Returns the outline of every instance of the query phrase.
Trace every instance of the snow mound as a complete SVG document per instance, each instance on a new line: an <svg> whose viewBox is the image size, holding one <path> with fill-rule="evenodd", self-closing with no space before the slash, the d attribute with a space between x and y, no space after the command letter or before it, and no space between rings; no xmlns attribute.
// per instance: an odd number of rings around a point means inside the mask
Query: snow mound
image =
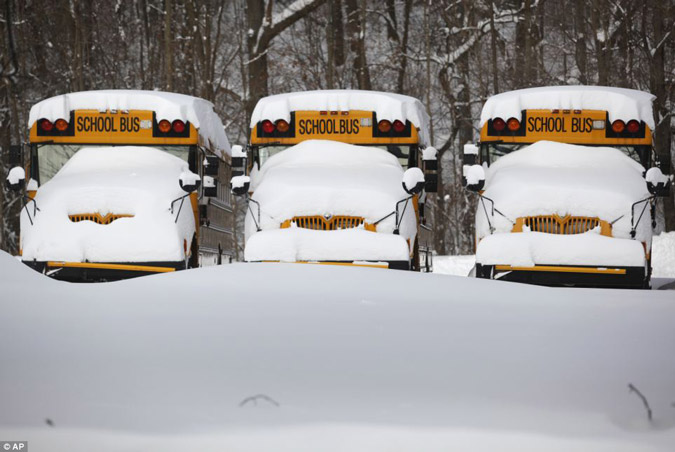
<svg viewBox="0 0 675 452"><path fill-rule="evenodd" d="M644 167L614 148L579 146L545 141L541 141L527 147L503 156L487 169L484 195L494 201L494 205L507 219L497 213L489 219L498 232L510 232L517 217L556 214L562 216L568 215L594 217L611 222L616 220L613 226L613 236L628 238L631 226L631 204L650 196L643 175ZM648 241L652 234L648 208L637 230L637 241ZM477 210L477 231L482 238L490 232L483 208ZM640 211L641 206L635 209L637 215ZM487 203L488 213L492 206Z"/></svg>
<svg viewBox="0 0 675 452"><path fill-rule="evenodd" d="M541 265L579 265L623 267L623 266L642 267L645 263L645 254L641 243L635 240L613 238L600 235L592 230L586 233L573 235L560 235L535 232L509 233L502 233L490 235L482 239L476 251L476 262L485 265L509 265L517 267L532 267L536 264Z"/></svg>
<svg viewBox="0 0 675 452"><path fill-rule="evenodd" d="M545 451L671 451L675 440L675 411L672 407L675 369L675 304L670 292L548 288L449 276L331 266L278 264L238 264L198 269L104 284L71 284L48 280L0 252L0 356L3 360L0 375L0 437L28 440L35 450L78 451L286 450L291 451ZM640 399L627 389L631 382L647 396L655 416L649 423ZM203 288L227 287L227 296L207 293Z"/></svg>
<svg viewBox="0 0 675 452"><path fill-rule="evenodd" d="M273 121L280 119L290 121L290 112L299 110L320 111L347 111L352 110L375 111L378 120L386 119L392 121L399 119L404 122L408 120L418 128L422 144L429 145L429 118L424 107L420 101L412 97L393 93L359 90L317 90L274 95L261 99L256 106L251 117L250 127L254 127L259 122L266 119Z"/></svg>
<svg viewBox="0 0 675 452"><path fill-rule="evenodd" d="M82 148L67 162L55 176L38 190L35 199L39 211L33 212L32 204L21 212L21 239L24 259L41 261L142 262L179 261L183 259L183 239L191 243L195 228L194 218L187 199L176 223L177 205L174 214L170 212L171 201L185 194L179 186L179 176L190 171L186 162L166 152L145 146L104 147ZM71 222L69 215L93 213L103 216L111 214L132 216L117 219L106 225L97 224L91 221ZM33 222L32 226L26 210L30 212Z"/></svg>
<svg viewBox="0 0 675 452"><path fill-rule="evenodd" d="M499 117L506 119L513 117L520 118L522 110L529 109L583 109L608 111L610 122L619 119L626 122L633 119L644 121L653 131L655 127L652 106L655 96L646 92L624 88L593 86L553 86L531 88L506 92L490 97L483 106L480 122L481 128L490 118Z"/></svg>
<svg viewBox="0 0 675 452"><path fill-rule="evenodd" d="M164 119L171 121L178 119L188 121L198 129L201 139L210 141L217 152L230 154L230 145L225 133L223 124L218 116L214 111L214 105L210 102L203 99L181 94L156 91L134 90L101 90L70 93L46 99L34 105L30 111L28 125L29 129L39 119L46 118L53 122L59 119L69 119L71 110L90 109L102 112L115 110L119 111L128 110L149 110L155 112L158 121Z"/></svg>
<svg viewBox="0 0 675 452"><path fill-rule="evenodd" d="M400 235L377 233L360 228L356 228L332 231L321 231L292 227L291 228L262 231L253 234L247 242L245 249L245 260L250 262L269 260L286 262L331 260L336 261L406 261L410 260L409 249L405 239Z"/></svg>
<svg viewBox="0 0 675 452"><path fill-rule="evenodd" d="M281 223L296 216L325 215L341 215L363 217L367 223L373 223L394 211L396 203L408 196L402 186L403 170L396 157L381 149L321 140L308 140L285 150L271 157L258 172L252 173L251 188L253 199L261 204L261 226L262 230L279 228ZM416 220L412 206L408 206L401 227L401 235L405 238L413 238L416 233ZM378 232L391 233L394 229L394 215L378 224ZM246 225L248 238L255 232L254 223L249 212ZM252 210L257 213L257 207L252 205Z"/></svg>
<svg viewBox="0 0 675 452"><path fill-rule="evenodd" d="M659 235L653 237L653 243L652 247L653 253L652 258L653 276L658 277L675 277L675 231L671 232L665 232Z"/></svg>

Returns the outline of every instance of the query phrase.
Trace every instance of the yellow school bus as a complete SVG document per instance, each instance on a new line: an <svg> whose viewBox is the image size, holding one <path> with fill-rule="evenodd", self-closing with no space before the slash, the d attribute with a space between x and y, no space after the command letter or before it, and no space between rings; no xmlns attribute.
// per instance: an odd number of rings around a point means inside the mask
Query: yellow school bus
<svg viewBox="0 0 675 452"><path fill-rule="evenodd" d="M60 279L78 281L111 280L232 261L233 255L233 213L228 186L231 165L230 148L221 123L210 102L189 96L151 91L108 90L65 94L44 100L31 108L29 124L29 141L24 150L15 149L14 159L23 166L24 179L10 185L17 190L25 189L25 205L21 215L20 255L24 263L39 271Z"/></svg>
<svg viewBox="0 0 675 452"><path fill-rule="evenodd" d="M667 196L670 182L658 166L652 144L653 115L651 107L654 96L648 93L627 89L579 86L533 88L504 93L492 97L485 103L481 117L480 142L464 146L464 185L480 195L476 215L476 266L474 270L477 277L541 284L648 288L651 274L651 240L654 211L654 196ZM589 207L590 199L603 199L599 194L625 192L629 184L635 196L617 201L611 210L601 202ZM613 180L612 161L618 161L621 168L633 167L624 180ZM504 190L522 194L515 207L504 208L505 198L513 199ZM505 184L505 164L496 165L508 155L510 172L519 176ZM591 165L593 152L608 156L605 163L596 161ZM536 200L544 190L554 195L544 202ZM563 173L569 177L569 182L553 187L555 178L564 179ZM523 154L537 159L536 164L523 158ZM602 213L612 210L612 219ZM575 146L556 146L556 142Z"/></svg>
<svg viewBox="0 0 675 452"><path fill-rule="evenodd" d="M410 195L407 216L414 212L415 231L407 239L408 255L396 257L392 255L363 253L345 254L336 249L325 254L315 254L310 250L298 251L292 261L378 266L417 270L431 270L431 250L424 206L427 193L435 193L437 184L436 163L436 151L430 147L428 131L428 117L422 104L414 98L388 93L348 90L326 90L283 94L264 98L257 105L252 115L250 141L245 172L253 178L251 191L254 215L247 217L248 224L256 223L257 209L270 210L271 206L259 206L253 189L258 185L255 180L266 169L266 163L279 155L297 149L298 145L316 140L316 153L321 153L326 141L379 149L394 157L402 170L418 167L424 191ZM377 219L336 211L297 212L291 216L289 209L280 220L266 228L288 230L279 240L290 240L291 233L303 234L295 229L328 232L349 229L364 228L371 234L366 242L375 243L384 238L384 231L399 235L398 223L388 230L384 222L377 226L368 222ZM249 259L252 243L259 243L263 227L259 225L254 228L247 227L247 260L285 260L270 250L268 255L264 251ZM329 243L338 243L338 234L323 234L322 244L330 249ZM387 221L393 221L395 205L385 205L380 207L393 214ZM359 211L356 201L353 206L338 208L353 211ZM334 162L336 174L341 171L340 162ZM400 177L392 190L401 190ZM321 188L329 187L329 176ZM303 198L314 196L308 193L298 195ZM343 249L350 247L346 238ZM353 148L346 146L345 155ZM400 217L404 215L401 203Z"/></svg>

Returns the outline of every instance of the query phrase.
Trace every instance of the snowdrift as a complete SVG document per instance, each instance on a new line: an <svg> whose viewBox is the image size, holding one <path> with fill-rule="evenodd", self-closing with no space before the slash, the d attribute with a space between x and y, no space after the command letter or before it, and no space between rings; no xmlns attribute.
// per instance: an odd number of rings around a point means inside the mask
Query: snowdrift
<svg viewBox="0 0 675 452"><path fill-rule="evenodd" d="M671 451L675 440L674 380L675 302L671 293L547 288L466 278L371 269L287 264L238 264L200 269L106 284L76 285L47 279L0 252L0 318L0 360L1 437L26 439L35 450L66 451L290 450L295 451L488 451ZM636 385L649 399L655 419L648 423L641 400L628 390L628 382Z"/></svg>
<svg viewBox="0 0 675 452"><path fill-rule="evenodd" d="M489 167L486 173L485 196L494 200L496 208L509 219L497 214L491 220L498 232L509 232L513 226L512 221L519 217L554 214L596 217L614 223L612 230L614 237L630 238L631 218L631 205L650 196L643 175L645 168L617 149L602 147L586 147L546 141L541 141L502 157ZM636 238L640 241L648 240L652 234L648 208L637 230ZM477 214L477 232L481 238L489 233L489 227L482 207Z"/></svg>
<svg viewBox="0 0 675 452"><path fill-rule="evenodd" d="M21 212L21 243L24 260L84 262L176 262L184 259L183 242L184 238L190 245L195 229L195 222L188 199L175 223L177 208L172 215L170 211L171 201L185 194L178 183L180 174L189 169L186 162L166 152L148 147L120 146L83 148L76 153L52 179L39 188L35 200L39 211L34 212L32 203ZM71 222L68 216L89 213L130 215L103 226L90 221Z"/></svg>
<svg viewBox="0 0 675 452"><path fill-rule="evenodd" d="M378 233L374 233L359 229L329 232L321 235L316 231L308 231L290 228L279 231L281 223L296 216L337 215L363 217L366 223L373 223L394 212L397 202L409 196L402 188L403 170L396 157L381 149L321 140L309 140L287 149L271 157L259 171L252 173L251 184L252 198L260 204L261 213L260 224L262 232L256 232L254 218L249 210L246 219L246 260L294 260L309 257L320 260L332 259L343 260L339 256L369 256L368 259L391 260L409 260L406 239L413 241L416 234L416 219L412 205L407 206L398 236L391 235L395 227L395 215L391 216L377 224ZM251 208L257 220L257 206L252 204Z"/></svg>

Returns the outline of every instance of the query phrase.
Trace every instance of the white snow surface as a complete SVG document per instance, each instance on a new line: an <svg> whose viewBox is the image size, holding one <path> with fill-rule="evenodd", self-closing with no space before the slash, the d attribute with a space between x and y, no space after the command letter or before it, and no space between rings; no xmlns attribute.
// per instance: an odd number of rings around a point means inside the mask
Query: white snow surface
<svg viewBox="0 0 675 452"><path fill-rule="evenodd" d="M318 111L347 111L352 110L375 111L378 121L385 119L392 121L399 119L404 122L408 120L418 128L421 141L423 145L430 145L429 124L429 117L424 106L418 99L400 94L373 91L357 90L317 90L279 94L263 98L258 102L252 114L250 127L254 127L259 122L266 119L273 121L280 119L290 121L290 112L299 110Z"/></svg>
<svg viewBox="0 0 675 452"><path fill-rule="evenodd" d="M522 110L529 109L577 109L600 110L607 111L611 122L618 119L627 121L634 119L644 121L653 131L655 127L652 106L655 96L646 92L623 88L595 86L552 86L530 88L502 93L491 97L487 100L482 109L480 123L481 127L491 118L500 117L506 120L512 117L520 118Z"/></svg>
<svg viewBox="0 0 675 452"><path fill-rule="evenodd" d="M433 273L467 277L475 264L475 255L435 255L433 258Z"/></svg>
<svg viewBox="0 0 675 452"><path fill-rule="evenodd" d="M541 141L501 157L487 169L484 195L494 201L495 208L504 214L506 218L497 213L491 215L491 204L485 201L490 220L498 232L510 232L517 217L555 214L595 217L611 222L615 220L612 231L614 237L629 238L631 226L631 204L650 196L643 176L644 168L620 151L612 148L579 146L545 141ZM652 232L650 215L648 207L637 229L636 240L650 242ZM489 228L484 209L478 204L476 219L477 235L482 238L489 234ZM637 221L642 206L635 207Z"/></svg>
<svg viewBox="0 0 675 452"><path fill-rule="evenodd" d="M21 243L24 260L81 262L87 260L93 262L139 262L180 261L184 259L183 242L184 238L190 244L196 228L190 202L187 198L176 223L177 205L173 215L170 210L171 201L186 194L179 186L180 173L189 172L188 163L164 151L148 147L84 147L72 157L55 176L38 190L35 199L39 211L34 215L32 202L21 213ZM71 222L68 215L85 213L114 214L131 214L134 218L120 218L107 225L100 225L90 221ZM28 212L33 218L33 226L29 223Z"/></svg>
<svg viewBox="0 0 675 452"><path fill-rule="evenodd" d="M586 233L571 235L561 235L536 232L506 233L497 233L483 238L477 247L476 256L476 262L485 265L509 265L521 267L531 267L536 264L543 265L594 265L607 267L620 266L640 267L645 265L645 254L642 244L635 240L614 238L603 236L594 230Z"/></svg>
<svg viewBox="0 0 675 452"><path fill-rule="evenodd" d="M253 234L246 243L245 252L245 260L250 262L268 260L287 262L306 261L407 261L411 258L409 248L405 238L399 235L367 231L361 227L357 228L332 231L321 231L292 227L285 229L278 229L262 231Z"/></svg>
<svg viewBox="0 0 675 452"><path fill-rule="evenodd" d="M366 223L373 223L394 211L397 202L408 197L402 186L403 170L396 157L381 149L321 140L309 140L282 151L268 159L259 171L251 172L251 184L252 198L260 203L261 209L260 227L263 231L279 229L282 222L295 216L340 215L363 217ZM411 200L404 212L400 228L400 238L409 239L413 244L417 226ZM292 244L315 244L314 236L292 231L288 228L277 234L290 234L283 244L284 249ZM377 234L391 234L395 226L395 216L391 215L377 225ZM246 232L247 244L256 233L255 224L250 210L246 217ZM377 253L385 239L374 239L371 259L386 260ZM296 251L299 256L314 252L308 249ZM262 248L246 256L261 256ZM316 259L331 260L335 257L327 255ZM257 218L257 206L252 204L251 209ZM326 245L323 249L336 249L334 245ZM365 245L365 241L357 240L359 244ZM330 234L337 239L338 234Z"/></svg>
<svg viewBox="0 0 675 452"><path fill-rule="evenodd" d="M214 107L212 103L203 99L181 94L157 91L137 90L100 90L69 93L46 99L34 105L30 111L28 125L29 129L39 119L46 118L53 122L59 119L69 120L71 111L82 109L91 109L103 112L111 110L123 111L128 110L149 110L155 112L158 121L164 119L171 121L178 119L188 121L198 129L200 136L206 142L210 141L216 152L230 154L230 145L224 130L223 123L214 111Z"/></svg>
<svg viewBox="0 0 675 452"><path fill-rule="evenodd" d="M671 232L665 232L653 237L652 252L652 256L653 276L658 277L668 277L675 278L675 231Z"/></svg>
<svg viewBox="0 0 675 452"><path fill-rule="evenodd" d="M373 269L286 264L238 264L205 268L106 284L78 285L53 281L35 273L5 253L0 253L0 316L4 321L0 333L0 400L0 437L27 440L33 449L72 452L220 450L255 451L483 451L671 451L675 440L675 411L672 407L675 369L675 300L670 292L548 288L448 276ZM649 423L641 400L627 389L631 382L648 397L655 418ZM224 297L203 293L205 287L227 287Z"/></svg>

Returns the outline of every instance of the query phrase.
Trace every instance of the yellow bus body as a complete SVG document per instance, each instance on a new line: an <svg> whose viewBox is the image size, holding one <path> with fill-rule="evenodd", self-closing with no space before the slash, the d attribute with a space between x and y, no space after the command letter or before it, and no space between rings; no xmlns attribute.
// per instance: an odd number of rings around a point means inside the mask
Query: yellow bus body
<svg viewBox="0 0 675 452"><path fill-rule="evenodd" d="M189 137L169 137L153 136L154 112L146 110L131 110L127 112L100 112L96 110L74 110L73 115L73 135L56 135L42 136L38 134L38 127L39 121L35 122L30 129L30 143L37 143L51 142L61 144L100 144L113 145L117 144L140 145L206 145L200 142L199 134L193 125L189 123ZM158 122L163 118L157 118Z"/></svg>
<svg viewBox="0 0 675 452"><path fill-rule="evenodd" d="M607 126L611 128L606 112L598 110L545 110L533 109L524 111L523 118L515 118L520 121L525 120L525 133L517 134L490 134L487 121L481 129L481 143L498 142L520 144L529 144L544 140L583 145L623 146L652 145L652 134L648 126L644 126L645 132L644 138L607 137ZM506 120L510 118L502 118Z"/></svg>
<svg viewBox="0 0 675 452"><path fill-rule="evenodd" d="M372 111L352 110L348 111L295 111L293 124L291 126L296 130L293 137L258 137L258 126L251 127L251 145L256 146L273 145L294 145L307 140L332 140L350 144L371 145L389 145L393 144L410 145L419 145L419 135L416 126L412 124L410 137L376 137L373 133L373 127L378 127L374 122L374 115Z"/></svg>

